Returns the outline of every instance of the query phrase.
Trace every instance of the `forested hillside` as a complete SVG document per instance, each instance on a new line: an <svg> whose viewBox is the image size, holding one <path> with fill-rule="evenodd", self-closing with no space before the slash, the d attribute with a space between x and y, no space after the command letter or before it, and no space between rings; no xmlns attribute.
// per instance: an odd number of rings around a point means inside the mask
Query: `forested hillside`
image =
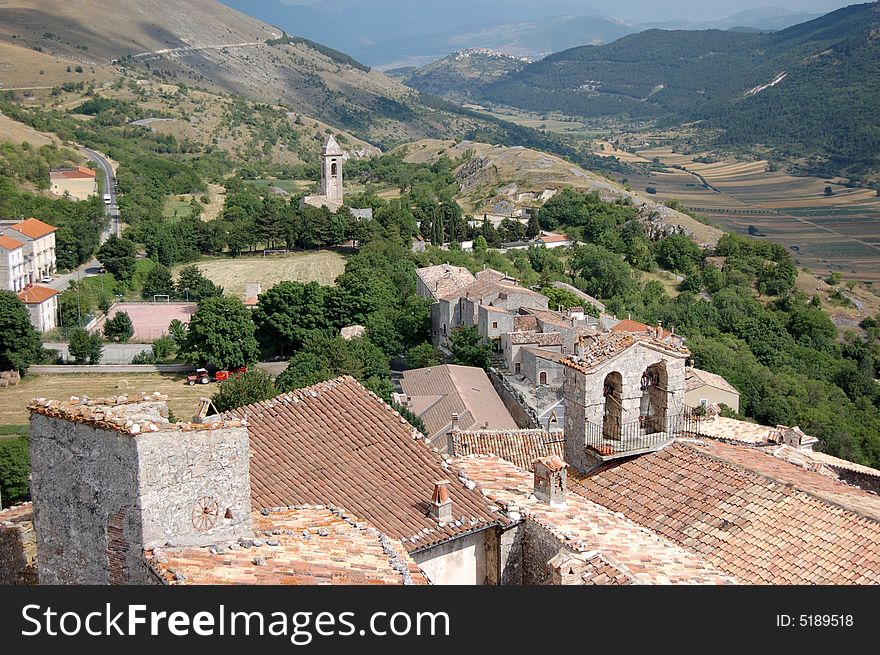
<svg viewBox="0 0 880 655"><path fill-rule="evenodd" d="M848 7L777 33L764 34L714 30L700 31L673 31L651 30L623 38L609 45L577 47L548 57L487 86L482 92L484 100L539 112L556 110L573 116L654 119L667 126L698 121L717 132L717 143L744 146L767 145L792 158L811 158L813 168L859 175L880 166L880 130L872 112L880 98L880 4L872 3Z"/></svg>

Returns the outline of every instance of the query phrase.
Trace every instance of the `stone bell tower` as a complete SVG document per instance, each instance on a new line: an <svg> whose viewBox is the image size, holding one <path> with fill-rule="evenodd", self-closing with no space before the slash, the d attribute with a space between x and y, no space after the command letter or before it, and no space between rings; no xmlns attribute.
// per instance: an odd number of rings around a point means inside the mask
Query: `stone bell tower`
<svg viewBox="0 0 880 655"><path fill-rule="evenodd" d="M343 204L343 177L342 173L343 159L343 151L331 133L323 147L321 158L321 196L334 203Z"/></svg>

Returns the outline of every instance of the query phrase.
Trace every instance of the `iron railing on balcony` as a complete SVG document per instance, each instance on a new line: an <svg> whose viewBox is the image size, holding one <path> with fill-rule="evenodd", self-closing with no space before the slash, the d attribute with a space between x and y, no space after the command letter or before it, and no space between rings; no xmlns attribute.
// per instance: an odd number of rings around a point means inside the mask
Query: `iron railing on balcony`
<svg viewBox="0 0 880 655"><path fill-rule="evenodd" d="M698 435L700 417L687 410L680 414L663 418L641 417L638 421L621 423L617 417L609 416L601 426L587 421L585 435L586 441L585 445L603 457L619 457L627 454L652 450L678 437Z"/></svg>

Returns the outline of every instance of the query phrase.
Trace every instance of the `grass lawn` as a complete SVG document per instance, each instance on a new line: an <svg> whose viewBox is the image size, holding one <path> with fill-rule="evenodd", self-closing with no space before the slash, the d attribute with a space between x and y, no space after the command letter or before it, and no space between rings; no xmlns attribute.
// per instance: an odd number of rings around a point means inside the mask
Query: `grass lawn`
<svg viewBox="0 0 880 655"><path fill-rule="evenodd" d="M217 384L187 386L184 374L161 374L157 373L139 374L112 373L100 374L27 375L18 386L0 390L0 440L5 433L21 434L21 426L28 424L29 414L26 408L32 399L40 397L62 400L85 394L91 398L113 395L160 392L169 396L169 407L180 420L188 420L193 414L200 397L213 395L217 389Z"/></svg>
<svg viewBox="0 0 880 655"><path fill-rule="evenodd" d="M204 275L224 288L224 293L243 298L245 283L260 283L264 292L281 281L299 281L303 282L316 281L323 285L331 285L344 270L345 258L337 252L324 250L320 251L294 252L286 256L222 258L204 260L195 263ZM171 271L176 275L184 265L178 265Z"/></svg>
<svg viewBox="0 0 880 655"><path fill-rule="evenodd" d="M165 201L163 208L163 217L171 221L174 221L189 217L192 213L190 200L181 200L174 196L170 196Z"/></svg>

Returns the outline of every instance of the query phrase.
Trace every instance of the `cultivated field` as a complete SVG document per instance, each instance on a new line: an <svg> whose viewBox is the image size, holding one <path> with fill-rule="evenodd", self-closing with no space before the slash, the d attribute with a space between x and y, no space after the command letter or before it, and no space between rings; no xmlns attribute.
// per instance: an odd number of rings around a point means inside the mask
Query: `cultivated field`
<svg viewBox="0 0 880 655"><path fill-rule="evenodd" d="M34 398L43 397L62 400L74 396L86 395L92 398L111 395L161 392L169 396L169 408L182 420L186 420L193 415L199 397L213 395L218 385L196 385L191 387L185 384L185 375L150 373L146 374L74 374L27 376L19 386L0 390L0 425L25 425L28 421L27 405Z"/></svg>
<svg viewBox="0 0 880 655"><path fill-rule="evenodd" d="M199 262L198 267L209 279L223 287L227 294L244 298L245 285L251 283L259 283L264 291L282 281L318 282L324 285L331 285L344 270L345 258L336 252L327 251L293 252L286 257L279 255L264 257L248 257L215 259ZM176 274L183 265L181 265L172 270Z"/></svg>
<svg viewBox="0 0 880 655"><path fill-rule="evenodd" d="M706 215L727 229L746 233L752 225L759 233L790 248L798 264L818 272L839 271L848 277L880 283L880 199L873 190L848 188L833 181L812 177L794 177L782 171L768 171L766 161L738 161L731 158L709 164L693 161L698 156L673 153L670 148L654 148L638 152L646 158L658 157L664 165L687 169L669 168L664 172L628 176L633 188L641 191L650 186L656 188L658 200L676 198L690 208ZM826 195L825 188L831 186L832 195Z"/></svg>

